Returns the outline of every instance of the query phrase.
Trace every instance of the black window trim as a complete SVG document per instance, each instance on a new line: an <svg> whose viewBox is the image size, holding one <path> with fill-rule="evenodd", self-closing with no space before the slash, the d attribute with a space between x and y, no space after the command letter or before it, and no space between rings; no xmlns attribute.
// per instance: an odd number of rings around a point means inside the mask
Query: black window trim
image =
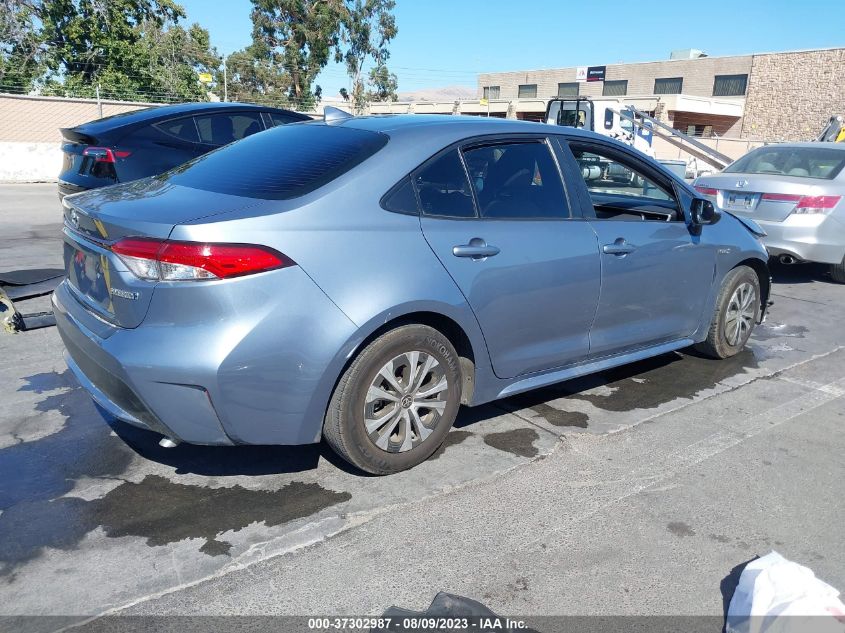
<svg viewBox="0 0 845 633"><path fill-rule="evenodd" d="M658 184L671 190L682 218L668 221L667 223L674 224L684 223L689 226L687 205L684 201L694 197L680 187L673 177L667 173L663 173L661 168L652 164L625 148L619 147L613 144L590 138L580 138L568 135L559 135L559 142L568 159L577 165L572 146L594 147L599 151L608 153L610 158L615 158L614 154L619 157L620 162L629 161L641 166L645 176L653 180ZM587 208L592 208L592 200L579 168L577 172L580 183L578 187L585 212ZM592 213L585 219L601 221L612 220L609 218L599 218ZM589 148L584 150L590 152Z"/></svg>
<svg viewBox="0 0 845 633"><path fill-rule="evenodd" d="M538 83L529 83L527 84L518 84L517 89L517 98L532 99L536 99L538 92ZM530 88L533 87L534 95L533 97L524 97L520 96L520 92L522 88Z"/></svg>
<svg viewBox="0 0 845 633"><path fill-rule="evenodd" d="M683 90L684 76L675 76L673 77L655 77L654 81L653 90L653 94L658 95L666 95L683 94ZM657 92L657 87L659 81L679 81L678 92Z"/></svg>
<svg viewBox="0 0 845 633"><path fill-rule="evenodd" d="M627 96L629 80L627 79L607 79L603 82L602 89L602 96L608 96L612 97L621 96ZM621 93L608 93L606 92L608 85L618 86L622 86L624 83L624 91Z"/></svg>
<svg viewBox="0 0 845 633"><path fill-rule="evenodd" d="M732 74L728 74L714 75L714 80L713 85L712 96L717 97L737 97L746 96L748 91L748 80L749 76L748 73L734 73ZM736 94L716 94L716 90L719 80L741 78L739 77L744 77L744 89L742 93Z"/></svg>
<svg viewBox="0 0 845 633"><path fill-rule="evenodd" d="M550 136L561 137L561 135L546 135L534 133L501 133L481 135L459 140L440 150L428 158L397 181L379 198L379 204L384 211L396 214L457 221L517 221L521 222L554 221L570 221L583 220L580 210L580 205L573 204L574 195L570 192L569 184L557 150ZM520 142L542 142L547 146L557 170L563 190L568 213L568 217L548 218L481 218L472 181L463 156L463 149ZM430 163L437 160L452 150L457 150L468 182L470 186L475 214L473 217L459 217L424 213L415 182L415 175ZM417 202L417 214L388 210L385 205L387 199L401 187L409 177Z"/></svg>

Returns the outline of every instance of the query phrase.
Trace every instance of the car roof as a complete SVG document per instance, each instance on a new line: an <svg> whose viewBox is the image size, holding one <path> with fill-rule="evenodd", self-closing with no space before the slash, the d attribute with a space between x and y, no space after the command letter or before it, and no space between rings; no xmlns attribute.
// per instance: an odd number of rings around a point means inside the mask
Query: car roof
<svg viewBox="0 0 845 633"><path fill-rule="evenodd" d="M122 113L84 123L71 129L88 134L94 134L106 132L119 128L153 122L175 116L183 116L207 113L217 111L269 111L302 117L302 120L307 120L311 117L293 111L280 108L233 102L205 102L199 103L193 102L149 107Z"/></svg>
<svg viewBox="0 0 845 633"><path fill-rule="evenodd" d="M331 121L327 125L335 125L395 135L397 133L424 128L428 131L448 131L458 135L468 136L503 133L527 133L550 134L550 128L555 128L555 133L589 137L600 136L593 133L569 127L554 126L544 123L482 116L423 114L398 114L396 115L376 115L356 117Z"/></svg>

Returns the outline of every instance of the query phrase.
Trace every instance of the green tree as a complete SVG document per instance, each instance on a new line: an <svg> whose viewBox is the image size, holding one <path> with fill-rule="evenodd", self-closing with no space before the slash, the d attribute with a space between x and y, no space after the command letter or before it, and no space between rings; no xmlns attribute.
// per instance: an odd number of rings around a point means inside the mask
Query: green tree
<svg viewBox="0 0 845 633"><path fill-rule="evenodd" d="M308 107L321 96L321 87L314 83L317 76L332 58L340 62L339 44L341 20L344 14L345 6L343 0L252 0L253 43L245 52L267 67L278 89L285 90L290 105L302 109Z"/></svg>
<svg viewBox="0 0 845 633"><path fill-rule="evenodd" d="M218 86L222 86L222 81L227 80L227 94L230 101L254 102L269 105L288 105L289 75L280 67L271 65L262 60L257 59L250 46L243 50L230 54L226 59L226 77L224 78L222 69L218 72L217 79Z"/></svg>
<svg viewBox="0 0 845 633"><path fill-rule="evenodd" d="M380 65L371 69L369 73L369 89L366 94L367 101L397 101L397 96L398 81L395 74L390 73L386 65Z"/></svg>
<svg viewBox="0 0 845 633"><path fill-rule="evenodd" d="M12 3L18 19L29 19L40 46L34 60L42 74L30 81L30 89L38 86L43 93L73 96L93 96L100 85L102 97L163 101L206 99L205 89L198 81L197 73L215 69L219 64L219 57L211 46L208 32L195 24L186 29L178 23L186 15L183 8L172 0L6 0Z"/></svg>
<svg viewBox="0 0 845 633"><path fill-rule="evenodd" d="M351 95L354 107L359 112L363 110L370 95L367 93L363 72L368 59L375 63L376 75L370 78L376 81L382 79L389 83L391 76L393 81L392 94L396 89L396 77L387 71L386 64L389 55L388 44L396 35L398 31L392 12L395 6L395 0L346 0L344 15L342 21L342 40L346 47L343 58L352 82Z"/></svg>
<svg viewBox="0 0 845 633"><path fill-rule="evenodd" d="M35 78L42 74L44 70L39 59L42 41L34 26L34 15L31 9L20 0L0 0L0 91L13 92L28 92Z"/></svg>

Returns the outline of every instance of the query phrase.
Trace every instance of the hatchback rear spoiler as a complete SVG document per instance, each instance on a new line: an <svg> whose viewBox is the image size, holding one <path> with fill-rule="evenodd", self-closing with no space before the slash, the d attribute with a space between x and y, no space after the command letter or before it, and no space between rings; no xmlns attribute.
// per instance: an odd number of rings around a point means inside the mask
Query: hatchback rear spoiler
<svg viewBox="0 0 845 633"><path fill-rule="evenodd" d="M75 143L93 145L97 142L95 138L87 134L80 132L74 128L60 128L60 132L65 139Z"/></svg>

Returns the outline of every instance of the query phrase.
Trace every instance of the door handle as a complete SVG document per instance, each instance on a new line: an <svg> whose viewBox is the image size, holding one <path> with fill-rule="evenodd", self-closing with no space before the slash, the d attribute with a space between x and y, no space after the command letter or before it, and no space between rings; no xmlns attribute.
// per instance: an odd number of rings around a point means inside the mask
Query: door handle
<svg viewBox="0 0 845 633"><path fill-rule="evenodd" d="M469 257L475 260L481 260L496 255L501 251L497 246L489 245L482 238L472 238L468 244L458 245L454 246L452 250L454 256L459 257Z"/></svg>
<svg viewBox="0 0 845 633"><path fill-rule="evenodd" d="M603 245L602 250L605 254L611 254L619 256L623 256L633 252L638 248L634 245L627 243L624 238L617 238L614 243Z"/></svg>

